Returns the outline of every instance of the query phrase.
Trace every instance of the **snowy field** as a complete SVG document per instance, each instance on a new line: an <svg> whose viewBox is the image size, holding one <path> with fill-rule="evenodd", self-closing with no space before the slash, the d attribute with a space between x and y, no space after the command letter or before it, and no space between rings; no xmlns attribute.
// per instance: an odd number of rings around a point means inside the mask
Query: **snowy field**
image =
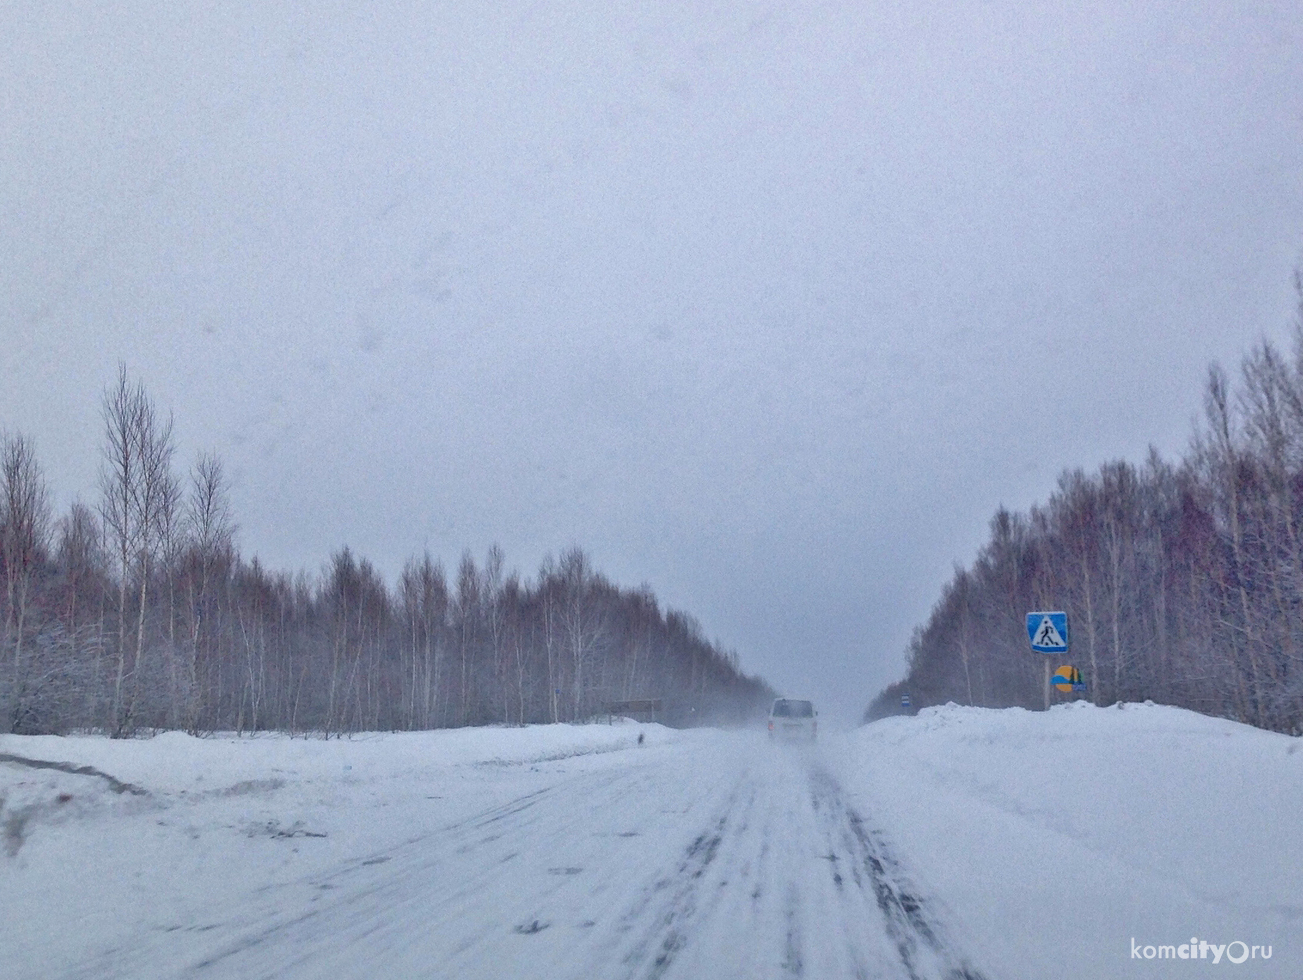
<svg viewBox="0 0 1303 980"><path fill-rule="evenodd" d="M196 739L173 733L146 740L0 736L0 979L213 977L702 978L728 977L1043 978L1303 976L1303 741L1169 708L1130 704L1122 709L1071 705L1046 714L946 707L826 737L815 750L769 745L762 732L674 731L653 725L544 726L375 735L328 741L277 736ZM1210 944L1204 959L1159 959L1159 946L1186 949L1192 937ZM1272 947L1237 965L1240 943ZM80 772L31 767L14 759L49 761Z"/></svg>

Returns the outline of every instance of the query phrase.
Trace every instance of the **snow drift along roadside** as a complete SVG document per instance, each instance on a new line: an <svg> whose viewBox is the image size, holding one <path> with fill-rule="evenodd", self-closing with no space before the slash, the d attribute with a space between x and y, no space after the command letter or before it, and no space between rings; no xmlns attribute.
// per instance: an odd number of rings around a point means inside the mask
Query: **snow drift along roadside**
<svg viewBox="0 0 1303 980"><path fill-rule="evenodd" d="M1190 976L1212 962L1131 962L1131 946L1188 944L1191 938L1273 946L1273 960L1243 965L1257 976L1303 977L1303 836L1296 831L1303 808L1303 740L1171 707L1140 703L1102 708L1078 701L1045 712L943 706L872 723L851 734L840 768L843 780L914 872L921 891L945 902L965 932L963 940L996 975L1015 977Z"/></svg>

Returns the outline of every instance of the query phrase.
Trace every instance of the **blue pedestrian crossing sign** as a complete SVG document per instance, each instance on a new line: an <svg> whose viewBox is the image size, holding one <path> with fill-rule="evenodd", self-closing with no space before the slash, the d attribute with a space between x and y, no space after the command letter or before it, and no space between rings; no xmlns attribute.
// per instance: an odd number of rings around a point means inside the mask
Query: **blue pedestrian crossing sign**
<svg viewBox="0 0 1303 980"><path fill-rule="evenodd" d="M1036 611L1027 614L1026 622L1027 630L1032 649L1037 652L1048 654L1063 653L1068 650L1068 624L1067 613L1062 611Z"/></svg>

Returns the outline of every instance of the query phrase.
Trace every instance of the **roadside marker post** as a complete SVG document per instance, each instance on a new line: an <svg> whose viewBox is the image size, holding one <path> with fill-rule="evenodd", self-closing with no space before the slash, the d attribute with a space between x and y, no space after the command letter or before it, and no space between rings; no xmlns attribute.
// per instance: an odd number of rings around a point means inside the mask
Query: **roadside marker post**
<svg viewBox="0 0 1303 980"><path fill-rule="evenodd" d="M1050 704L1051 672L1049 655L1062 655L1068 653L1069 641L1068 616L1065 611L1032 611L1026 615L1026 627L1032 651L1047 655L1044 662L1044 706L1047 711Z"/></svg>

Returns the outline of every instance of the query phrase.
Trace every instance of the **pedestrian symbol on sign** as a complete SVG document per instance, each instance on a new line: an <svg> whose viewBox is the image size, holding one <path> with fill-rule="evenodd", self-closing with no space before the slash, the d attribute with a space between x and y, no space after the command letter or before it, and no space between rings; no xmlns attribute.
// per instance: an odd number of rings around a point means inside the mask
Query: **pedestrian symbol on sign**
<svg viewBox="0 0 1303 980"><path fill-rule="evenodd" d="M1045 617L1042 621L1037 637L1034 643L1039 646L1063 646L1062 639L1049 617Z"/></svg>

